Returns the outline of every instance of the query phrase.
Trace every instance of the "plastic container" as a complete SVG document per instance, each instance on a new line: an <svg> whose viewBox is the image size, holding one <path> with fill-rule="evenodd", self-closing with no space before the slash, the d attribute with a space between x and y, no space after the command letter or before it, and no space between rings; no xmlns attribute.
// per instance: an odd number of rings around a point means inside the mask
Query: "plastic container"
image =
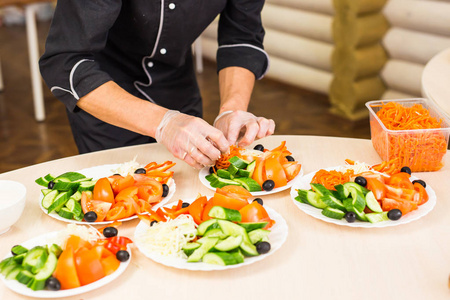
<svg viewBox="0 0 450 300"><path fill-rule="evenodd" d="M373 146L383 161L389 161L398 157L399 166L407 166L411 168L412 172L418 172L437 171L443 167L443 158L447 152L450 130L450 122L434 103L422 98L415 99L384 100L374 101L370 101L365 104L370 113L370 118L371 138ZM401 130L388 130L377 116L377 112L381 109L383 105L390 102L395 102L400 104L405 107L411 107L416 104L420 104L430 112L430 116L442 121L441 128L431 129Z"/></svg>

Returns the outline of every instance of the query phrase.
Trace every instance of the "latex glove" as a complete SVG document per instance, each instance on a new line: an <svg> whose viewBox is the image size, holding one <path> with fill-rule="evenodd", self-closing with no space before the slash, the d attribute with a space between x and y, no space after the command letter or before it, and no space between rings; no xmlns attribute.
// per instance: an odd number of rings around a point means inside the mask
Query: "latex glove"
<svg viewBox="0 0 450 300"><path fill-rule="evenodd" d="M220 156L222 151L224 154L229 148L229 144L221 131L213 127L200 118L195 117L173 110L169 110L165 114L156 131L156 140L160 143L164 144L167 149L176 157L183 160L190 165L198 169L209 165L213 165Z"/></svg>
<svg viewBox="0 0 450 300"><path fill-rule="evenodd" d="M243 147L248 146L256 140L273 134L275 129L275 124L273 120L261 117L257 117L249 112L239 111L227 111L220 114L213 123L215 127L222 131L230 144L236 144L238 141L238 146Z"/></svg>

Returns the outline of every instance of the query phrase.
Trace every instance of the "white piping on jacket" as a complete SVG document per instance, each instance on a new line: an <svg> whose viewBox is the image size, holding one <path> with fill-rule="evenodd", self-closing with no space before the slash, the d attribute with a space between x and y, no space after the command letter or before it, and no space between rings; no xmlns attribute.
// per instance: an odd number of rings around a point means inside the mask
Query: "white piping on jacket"
<svg viewBox="0 0 450 300"><path fill-rule="evenodd" d="M54 86L50 89L52 93L55 90L61 90L69 93L77 100L79 100L79 96L78 95L74 89L73 84L73 77L76 70L78 66L82 63L86 61L95 61L93 60L87 59L83 59L79 61L72 67L69 77L70 90L68 90L58 86Z"/></svg>
<svg viewBox="0 0 450 300"><path fill-rule="evenodd" d="M262 75L258 78L257 78L258 80L263 78L269 69L270 64L270 60L268 54L262 49L256 46L249 44L233 44L229 45L223 45L218 47L218 49L224 48L239 47L249 47L260 51L266 56L267 60L267 65L266 69Z"/></svg>
<svg viewBox="0 0 450 300"><path fill-rule="evenodd" d="M149 87L152 83L152 79L145 65L145 61L148 57L149 59L153 58L156 53L156 52L159 42L161 35L163 25L164 17L164 4L165 6L164 0L161 0L161 14L159 26L157 36L154 47L150 56L147 56L143 57L141 64L149 80L148 85L138 81L134 81L134 85L137 90L144 95L147 99L153 103L155 103L155 101L142 90L138 85L145 87Z"/></svg>

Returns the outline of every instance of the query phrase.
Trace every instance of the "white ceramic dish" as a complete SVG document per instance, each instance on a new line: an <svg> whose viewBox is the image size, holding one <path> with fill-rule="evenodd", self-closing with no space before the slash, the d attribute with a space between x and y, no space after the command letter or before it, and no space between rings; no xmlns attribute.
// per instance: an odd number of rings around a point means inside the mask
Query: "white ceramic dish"
<svg viewBox="0 0 450 300"><path fill-rule="evenodd" d="M39 298L56 298L67 297L81 294L101 287L111 282L122 274L128 266L131 260L131 251L127 251L130 253L130 259L125 262L120 263L119 268L113 273L99 280L87 285L72 289L55 291L44 290L34 291L29 288L25 285L15 280L6 280L4 276L0 274L0 278L8 288L17 293L25 296ZM51 232L37 237L20 244L29 249L35 246L50 243L56 238L59 232ZM10 256L8 254L4 259Z"/></svg>
<svg viewBox="0 0 450 300"><path fill-rule="evenodd" d="M418 209L407 214L396 221L385 221L377 223L364 222L357 220L353 223L349 223L344 219L339 220L327 217L321 214L321 210L308 204L301 203L294 199L298 196L297 189L311 189L310 183L316 171L303 176L299 182L292 186L290 194L291 194L291 199L298 208L307 214L325 222L332 223L337 225L353 227L371 228L375 228L395 226L406 224L419 219L423 217L433 209L436 203L436 195L433 189L427 184L426 190L430 199L425 204L421 205ZM331 168L327 168L324 170L334 170L340 167L332 167ZM411 176L412 181L419 178Z"/></svg>
<svg viewBox="0 0 450 300"><path fill-rule="evenodd" d="M252 196L262 196L277 193L288 189L292 187L303 175L303 167L302 167L299 173L295 178L288 182L286 186L272 189L274 190L269 191L265 191L251 192ZM217 189L213 187L212 187L209 182L205 177L210 174L209 171L209 167L205 167L200 170L199 174L199 178L203 185L210 189L214 191Z"/></svg>
<svg viewBox="0 0 450 300"><path fill-rule="evenodd" d="M271 233L269 235L269 241L271 245L271 249L268 253L253 257L246 257L243 263L234 265L224 266L209 264L201 262L193 263L189 263L185 258L175 258L160 256L146 250L145 247L136 236L146 232L145 231L148 226L145 222L141 221L136 228L134 236L134 242L138 249L142 253L147 257L166 266L187 270L200 271L206 271L223 270L242 267L256 262L262 260L277 251L283 244L286 240L288 235L288 227L286 222L283 217L274 210L266 206L265 208L271 219L272 219L276 222L271 229ZM184 201L191 203L193 199Z"/></svg>
<svg viewBox="0 0 450 300"><path fill-rule="evenodd" d="M13 224L17 222L21 216L25 206L26 198L27 191L25 186L21 183L16 181L6 180L0 180L0 235L7 232Z"/></svg>
<svg viewBox="0 0 450 300"><path fill-rule="evenodd" d="M104 177L113 175L113 170L117 168L121 164L110 164L108 165L102 165L84 169L77 171L87 177L97 179ZM103 225L112 223L114 221L92 222L86 222L74 220L70 220L59 216L56 212L52 212L49 214L47 214L47 210L42 205L42 200L43 196L41 193L39 200L39 205L42 211L46 214L53 218L64 222L78 224ZM168 183L169 188L169 192L167 196L163 198L161 202L151 207L155 210L169 202L176 190L175 180L171 179ZM135 215L131 217L118 220L122 222L134 219L138 217Z"/></svg>

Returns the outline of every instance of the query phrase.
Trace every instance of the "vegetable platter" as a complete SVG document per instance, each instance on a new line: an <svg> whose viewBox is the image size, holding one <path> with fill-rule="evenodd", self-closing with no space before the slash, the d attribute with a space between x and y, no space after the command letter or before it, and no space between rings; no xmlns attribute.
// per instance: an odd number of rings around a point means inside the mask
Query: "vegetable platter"
<svg viewBox="0 0 450 300"><path fill-rule="evenodd" d="M209 199L200 195L194 200L192 199L184 201L180 200L176 204L158 209L154 215L140 216L141 221L137 227L134 235L135 245L144 255L153 260L164 265L180 269L206 271L221 270L240 267L254 263L263 259L278 250L286 240L288 232L288 228L284 218L271 208L264 206L261 199L257 198L250 202L251 194L243 188L238 186L227 186L222 189L218 188L214 196Z"/></svg>
<svg viewBox="0 0 450 300"><path fill-rule="evenodd" d="M172 177L175 172L168 170L176 164L170 161L159 164L152 162L144 166L139 165L135 160L122 164L112 164L98 166L73 172L69 172L56 176L49 174L37 179L36 183L43 187L40 202L41 209L50 216L61 221L78 224L93 224L97 225L111 223L115 221L125 221L137 218L138 214L146 213L167 203L175 193L176 187Z"/></svg>
<svg viewBox="0 0 450 300"><path fill-rule="evenodd" d="M229 153L220 157L213 167L205 167L199 173L199 179L205 186L213 190L228 185L232 185L241 186L248 190L253 196L260 196L279 192L290 188L303 174L302 165L296 161L291 152L287 150L286 142L284 140L279 146L271 150L265 149L263 145L259 144L252 149L246 149L231 145Z"/></svg>
<svg viewBox="0 0 450 300"><path fill-rule="evenodd" d="M384 163L374 166L370 166L364 163L348 160L346 165L319 170L305 175L298 184L291 188L291 197L295 205L304 212L323 221L344 226L372 228L394 226L408 223L423 217L433 209L436 203L436 196L434 191L428 184L416 177L411 175L410 169L406 167L398 169L395 163Z"/></svg>
<svg viewBox="0 0 450 300"><path fill-rule="evenodd" d="M105 236L95 229L73 224L68 224L65 230L45 234L23 242L19 245L12 246L10 255L6 256L0 263L0 278L8 288L19 294L31 297L42 298L58 298L81 294L101 287L109 283L121 275L129 265L131 257L128 244L133 242L129 239L119 235L116 228L110 227L104 231Z"/></svg>

